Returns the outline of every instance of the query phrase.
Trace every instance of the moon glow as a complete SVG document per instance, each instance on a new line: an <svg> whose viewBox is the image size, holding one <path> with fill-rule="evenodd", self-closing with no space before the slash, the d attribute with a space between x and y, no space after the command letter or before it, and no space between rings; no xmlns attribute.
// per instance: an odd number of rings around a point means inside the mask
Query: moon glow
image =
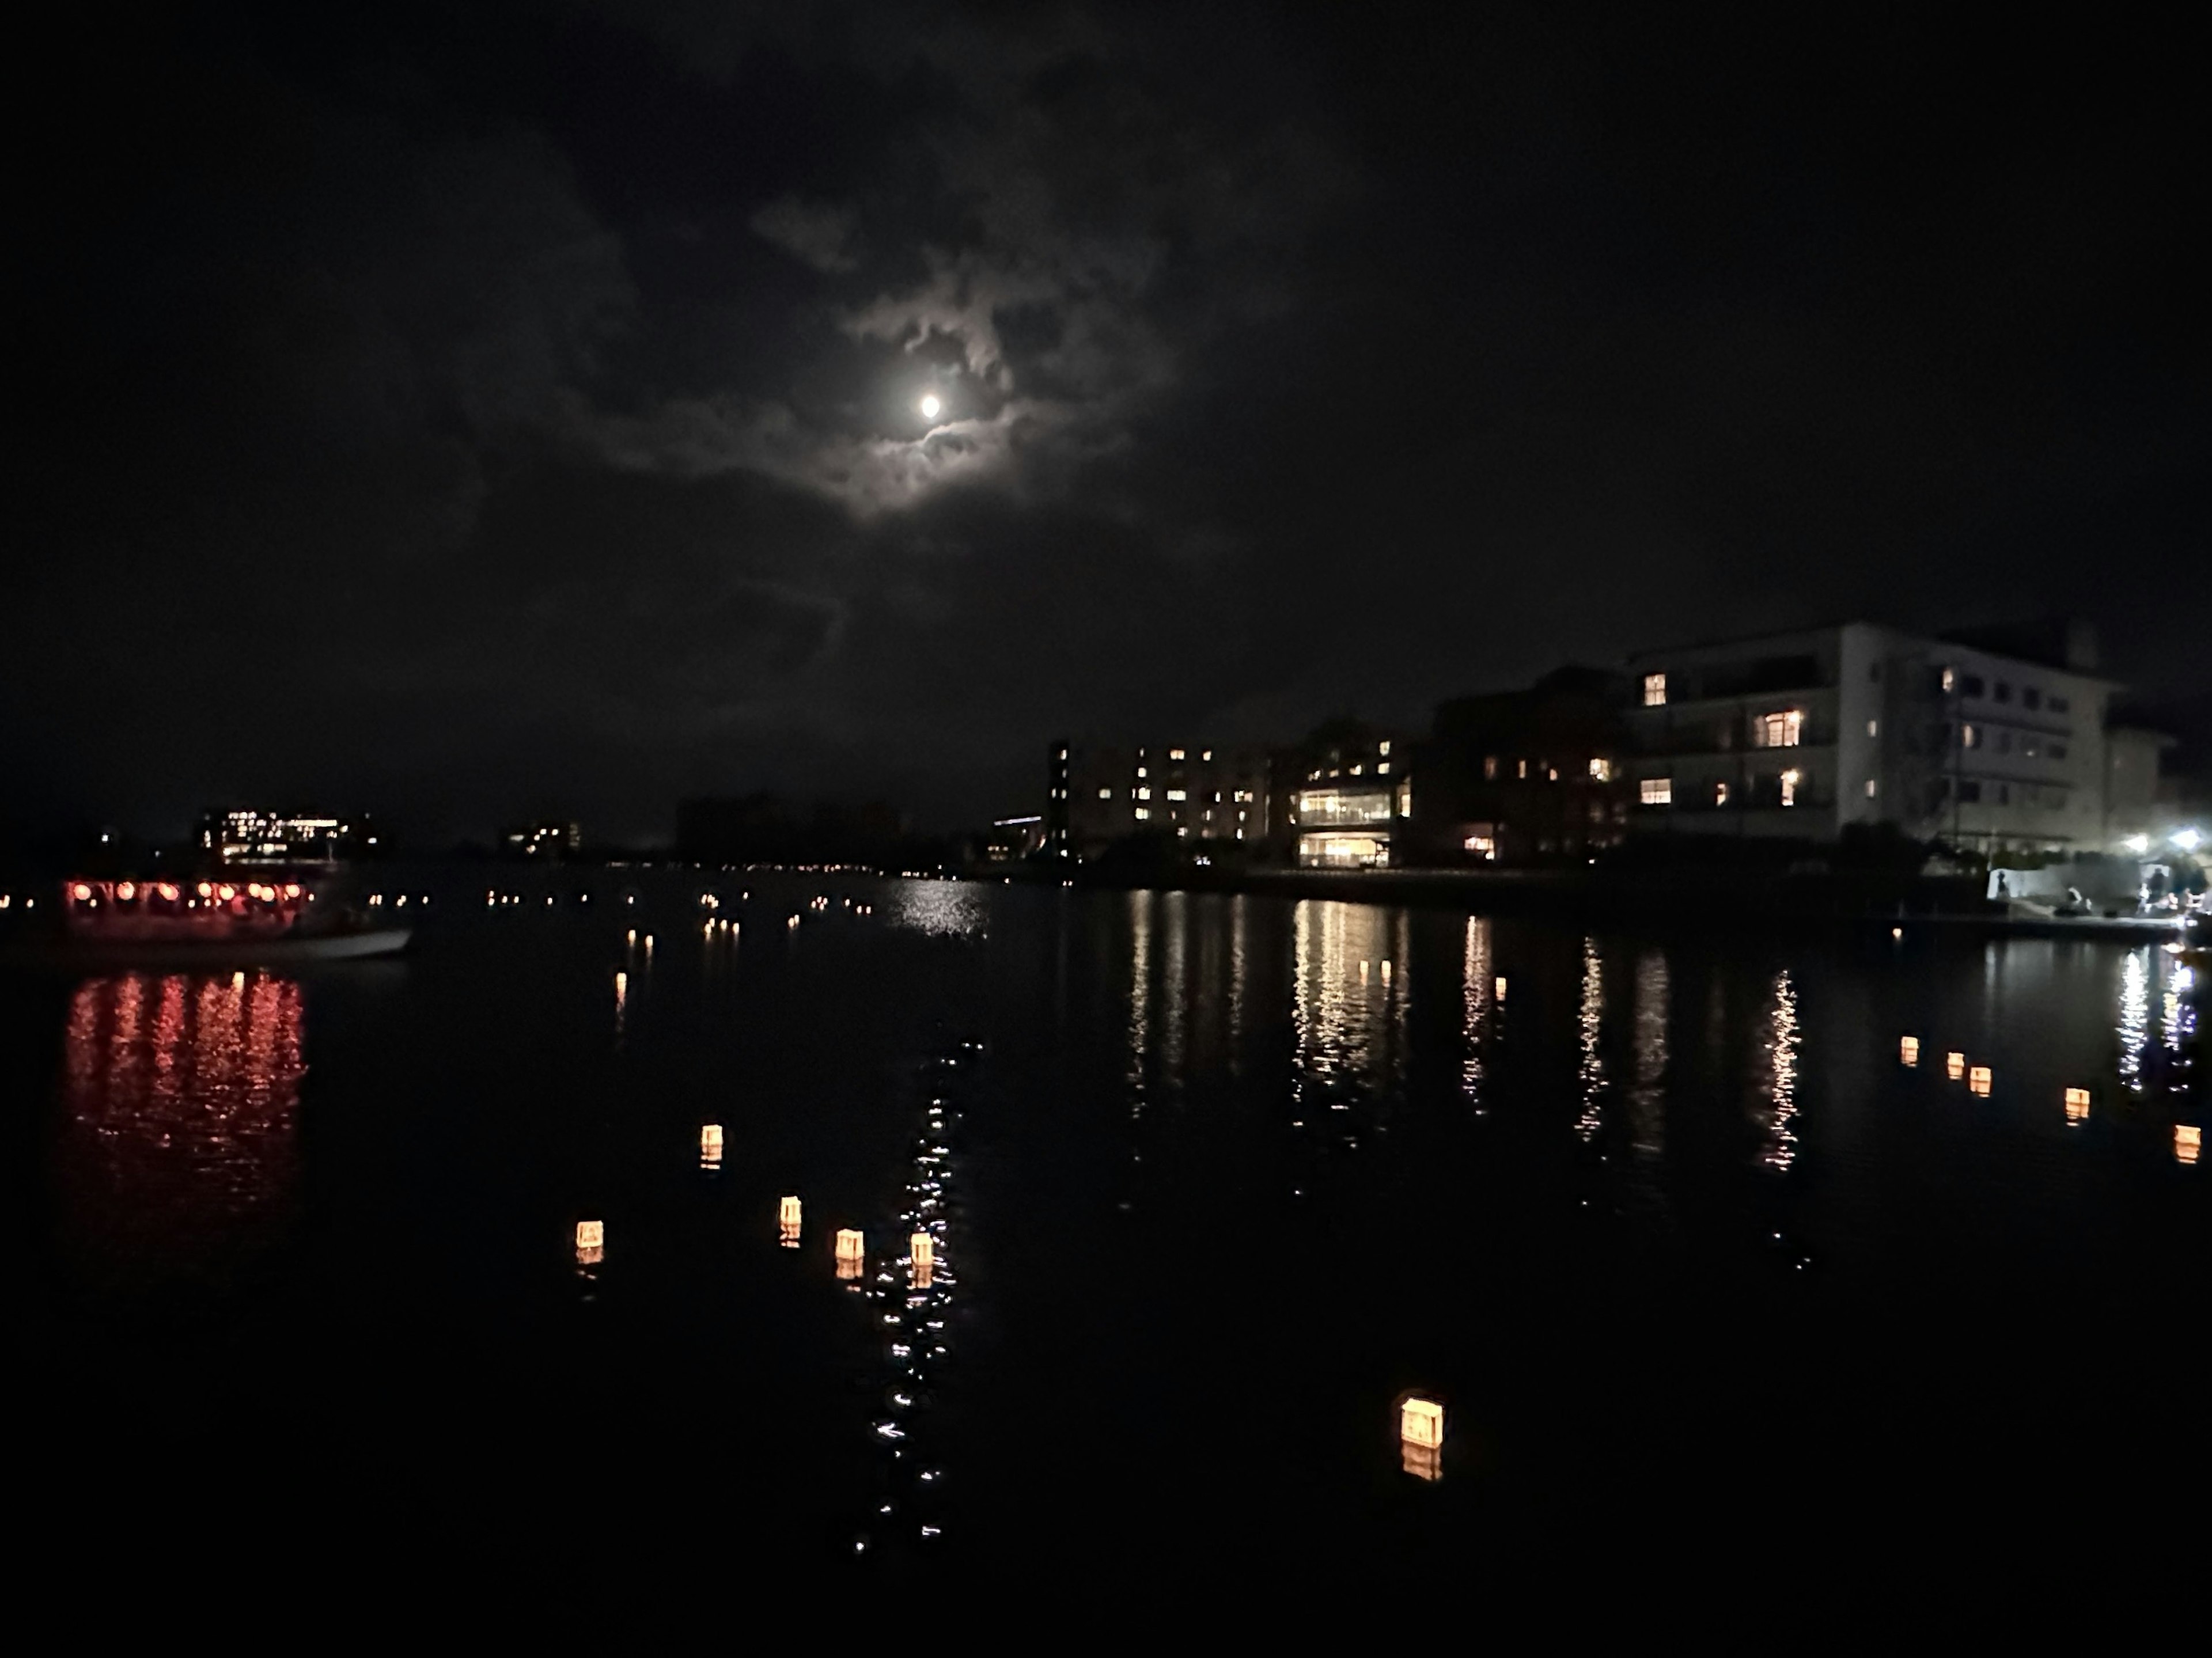
<svg viewBox="0 0 2212 1658"><path fill-rule="evenodd" d="M936 419L941 411L943 406L940 399L935 394L927 394L921 398L919 407L921 412L925 418L933 421Z"/></svg>

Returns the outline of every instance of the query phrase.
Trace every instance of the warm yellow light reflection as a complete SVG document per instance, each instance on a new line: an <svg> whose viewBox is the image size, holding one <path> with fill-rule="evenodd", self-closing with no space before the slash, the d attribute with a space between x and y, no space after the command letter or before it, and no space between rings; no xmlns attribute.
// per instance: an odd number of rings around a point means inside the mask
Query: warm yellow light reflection
<svg viewBox="0 0 2212 1658"><path fill-rule="evenodd" d="M2090 1096L2088 1090L2082 1088L2068 1088L2064 1093L2064 1105L2066 1119L2070 1123L2078 1123L2087 1120L2090 1108Z"/></svg>
<svg viewBox="0 0 2212 1658"><path fill-rule="evenodd" d="M578 1266L598 1265L604 1258L604 1223L597 1219L578 1221L575 1230L575 1256Z"/></svg>
<svg viewBox="0 0 2212 1658"><path fill-rule="evenodd" d="M780 1242L786 1247L796 1248L800 1238L802 1210L800 1199L794 1195L786 1195L780 1199L779 1211Z"/></svg>
<svg viewBox="0 0 2212 1658"><path fill-rule="evenodd" d="M911 1236L909 1242L913 1284L915 1288L930 1288L933 1273L934 1258L934 1247L933 1236L926 1231L917 1231Z"/></svg>
<svg viewBox="0 0 2212 1658"><path fill-rule="evenodd" d="M1901 1064L1907 1066L1917 1066L1919 1056L1920 1043L1917 1036L1906 1035L1900 1038L1899 1056Z"/></svg>
<svg viewBox="0 0 2212 1658"><path fill-rule="evenodd" d="M1494 995L1496 1002L1502 1003L1507 999L1508 981L1504 975L1496 975L1494 985Z"/></svg>
<svg viewBox="0 0 2212 1658"><path fill-rule="evenodd" d="M1978 1096L1987 1096L1991 1091L1992 1075L1990 1068L1986 1066L1973 1066L1969 1072L1969 1084L1971 1091Z"/></svg>
<svg viewBox="0 0 2212 1658"><path fill-rule="evenodd" d="M2198 1162L2201 1148L2201 1128L2196 1125L2177 1124L2174 1129L2174 1149L2177 1160L2179 1163L2192 1165Z"/></svg>
<svg viewBox="0 0 2212 1658"><path fill-rule="evenodd" d="M1406 1473L1429 1482L1439 1481L1442 1473L1440 1449L1435 1447L1420 1445L1401 1441L1401 1465Z"/></svg>
<svg viewBox="0 0 2212 1658"><path fill-rule="evenodd" d="M1946 1054L1947 1074L1949 1079L1955 1081L1963 1078L1966 1070L1966 1057L1962 1052L1952 1051Z"/></svg>
<svg viewBox="0 0 2212 1658"><path fill-rule="evenodd" d="M701 1164L702 1168L715 1169L720 1166L723 1156L724 1133L720 1125L708 1124L702 1127L700 1143Z"/></svg>
<svg viewBox="0 0 2212 1658"><path fill-rule="evenodd" d="M835 1234L835 1248L836 1275L841 1281L858 1281L862 1275L865 1264L865 1239L862 1231L844 1228Z"/></svg>

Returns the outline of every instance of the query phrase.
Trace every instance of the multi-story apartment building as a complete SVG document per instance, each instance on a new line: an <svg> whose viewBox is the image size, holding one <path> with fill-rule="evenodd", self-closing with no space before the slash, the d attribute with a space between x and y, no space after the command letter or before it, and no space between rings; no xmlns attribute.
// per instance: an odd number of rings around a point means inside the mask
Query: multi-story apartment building
<svg viewBox="0 0 2212 1658"><path fill-rule="evenodd" d="M2095 847L2104 840L2107 773L2106 714L2116 685L2094 672L2094 653L2079 637L2044 660L1992 647L1997 635L1937 640L1859 623L1638 653L1631 658L1632 823L1641 832L1835 840L1852 825L1892 824L1909 835L1983 849Z"/></svg>
<svg viewBox="0 0 2212 1658"><path fill-rule="evenodd" d="M197 837L202 848L226 863L336 861L359 856L379 846L378 835L364 817L324 817L241 809L211 809L202 813Z"/></svg>
<svg viewBox="0 0 2212 1658"><path fill-rule="evenodd" d="M1283 805L1281 832L1292 841L1300 866L1382 869L1404 859L1406 835L1414 805L1408 744L1402 734L1345 720L1324 726L1279 761Z"/></svg>
<svg viewBox="0 0 2212 1658"><path fill-rule="evenodd" d="M1087 744L1062 740L1051 746L1044 824L1046 848L1057 855L1087 858L1117 841L1144 834L1198 841L1252 843L1263 839L1268 822L1270 766L1264 750L1176 741L1136 744Z"/></svg>

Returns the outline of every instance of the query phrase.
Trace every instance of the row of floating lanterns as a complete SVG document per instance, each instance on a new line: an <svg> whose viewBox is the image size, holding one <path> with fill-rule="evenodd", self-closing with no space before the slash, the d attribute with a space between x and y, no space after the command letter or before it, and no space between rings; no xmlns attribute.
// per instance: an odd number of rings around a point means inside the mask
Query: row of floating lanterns
<svg viewBox="0 0 2212 1658"><path fill-rule="evenodd" d="M1948 1050L1945 1054L1946 1078L1952 1082L1965 1081L1972 1095L1989 1098L1993 1090L1993 1072L1990 1066L1969 1064L1967 1054L1961 1050ZM2082 1086L2069 1086L2063 1090L2063 1108L2068 1125L2077 1127L2086 1123L2091 1113L2092 1090ZM2173 1133L2176 1160L2185 1164L2196 1164L2201 1153L2201 1128L2195 1124L2175 1124ZM1900 1036L1899 1055L1902 1066L1917 1068L1921 1055L1921 1039L1910 1034Z"/></svg>

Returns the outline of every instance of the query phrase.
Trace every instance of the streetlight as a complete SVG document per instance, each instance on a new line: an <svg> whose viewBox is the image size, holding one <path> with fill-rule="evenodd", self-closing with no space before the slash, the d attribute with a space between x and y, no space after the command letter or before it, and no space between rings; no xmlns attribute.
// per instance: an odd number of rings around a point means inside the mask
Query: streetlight
<svg viewBox="0 0 2212 1658"><path fill-rule="evenodd" d="M2127 850L2139 855L2148 853L2150 837L2144 834L2137 834L2124 838L2121 843Z"/></svg>
<svg viewBox="0 0 2212 1658"><path fill-rule="evenodd" d="M2175 831L2169 837L2172 843L2185 851L2194 851L2203 838L2199 830L2191 827Z"/></svg>

